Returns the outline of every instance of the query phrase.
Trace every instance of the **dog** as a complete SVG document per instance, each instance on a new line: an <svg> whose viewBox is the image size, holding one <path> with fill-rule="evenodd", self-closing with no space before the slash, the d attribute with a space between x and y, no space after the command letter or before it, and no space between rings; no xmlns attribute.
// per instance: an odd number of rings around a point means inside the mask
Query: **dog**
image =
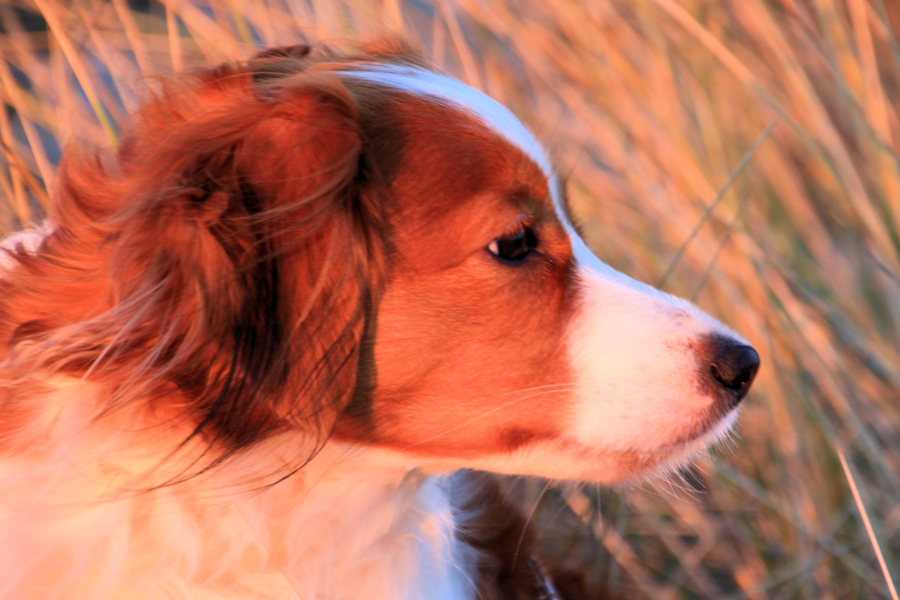
<svg viewBox="0 0 900 600"><path fill-rule="evenodd" d="M114 152L66 151L59 167L58 188L45 225L6 239L0 281L0 339L3 349L0 433L0 598L104 598L453 600L561 597L534 554L532 535L486 471L609 484L668 472L729 432L760 364L756 351L730 329L690 304L615 272L590 252L550 160L528 129L501 104L434 69L400 43L379 41L354 54L304 46L265 50L249 61L148 83L149 97L130 119Z"/></svg>

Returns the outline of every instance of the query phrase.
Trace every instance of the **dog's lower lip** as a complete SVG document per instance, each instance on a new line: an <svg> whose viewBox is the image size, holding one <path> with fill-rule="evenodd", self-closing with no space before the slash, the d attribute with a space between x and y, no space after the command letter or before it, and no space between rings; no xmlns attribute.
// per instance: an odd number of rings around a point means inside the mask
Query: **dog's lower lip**
<svg viewBox="0 0 900 600"><path fill-rule="evenodd" d="M729 408L713 419L706 419L702 427L681 438L674 441L663 447L673 449L677 446L682 446L694 443L703 440L730 419L733 423L739 413L739 409L736 403L728 407ZM703 445L707 445L705 441Z"/></svg>

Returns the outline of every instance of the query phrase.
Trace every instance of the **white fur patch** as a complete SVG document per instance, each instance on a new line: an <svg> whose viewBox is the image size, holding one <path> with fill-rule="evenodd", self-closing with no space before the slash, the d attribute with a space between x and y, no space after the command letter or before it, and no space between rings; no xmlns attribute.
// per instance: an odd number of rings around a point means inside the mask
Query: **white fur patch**
<svg viewBox="0 0 900 600"><path fill-rule="evenodd" d="M390 88L443 101L456 108L463 108L524 152L528 156L539 166L548 178L553 177L552 165L541 145L515 115L508 109L488 96L450 77L425 69L403 65L370 64L339 72L343 76L379 84Z"/></svg>
<svg viewBox="0 0 900 600"><path fill-rule="evenodd" d="M7 251L16 251L20 246L27 252L32 254L36 252L45 238L52 230L50 224L46 222L38 227L15 233L0 241L0 271L5 268L9 267L13 260Z"/></svg>
<svg viewBox="0 0 900 600"><path fill-rule="evenodd" d="M550 160L541 144L510 110L488 96L456 80L441 74L410 66L374 64L340 73L344 76L380 84L390 88L443 101L472 115L530 157L547 178L551 195L560 220L571 237L573 253L580 264L620 280L623 284L635 286L646 291L656 292L653 288L639 283L607 266L591 252L569 219L559 194L558 180Z"/></svg>
<svg viewBox="0 0 900 600"><path fill-rule="evenodd" d="M571 239L573 253L579 264L618 281L622 284L662 298L667 296L651 287L636 281L616 271L604 263L590 250L568 218L559 193L558 180L550 160L541 144L510 110L488 96L450 77L424 69L409 66L374 64L340 73L344 76L380 84L390 88L439 100L464 110L475 117L531 158L546 176L551 195L559 218Z"/></svg>
<svg viewBox="0 0 900 600"><path fill-rule="evenodd" d="M48 384L39 404L46 411L24 435L41 439L26 452L0 458L0 596L20 600L209 599L255 598L261 600L472 600L477 596L468 571L475 562L472 549L459 542L445 479L417 472L411 462L384 456L376 449L331 442L297 474L263 491L260 473L276 472L280 461L299 445L295 433L263 443L223 469L182 484L136 495L127 490L164 481L186 466L183 462L168 463L164 472L153 472L152 465L163 459L185 434L165 426L146 428L126 414L96 418L92 409L109 391L96 385L57 376Z"/></svg>

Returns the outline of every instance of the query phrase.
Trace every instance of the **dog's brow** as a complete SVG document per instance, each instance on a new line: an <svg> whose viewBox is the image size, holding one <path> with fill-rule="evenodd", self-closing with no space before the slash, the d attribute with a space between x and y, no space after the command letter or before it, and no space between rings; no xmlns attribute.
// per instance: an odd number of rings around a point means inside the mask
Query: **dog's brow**
<svg viewBox="0 0 900 600"><path fill-rule="evenodd" d="M652 295L661 295L645 284L637 282L619 273L604 263L590 250L572 221L558 178L543 147L523 124L509 109L483 93L461 82L436 72L406 65L377 64L373 63L338 72L341 76L382 85L389 88L442 101L453 107L462 109L477 118L532 159L546 176L554 207L559 219L571 239L573 255L579 264L621 282L628 287L637 288Z"/></svg>
<svg viewBox="0 0 900 600"><path fill-rule="evenodd" d="M379 84L397 90L435 99L464 110L478 119L524 153L535 162L547 179L553 203L559 218L570 235L577 236L577 231L570 219L565 200L560 192L560 183L550 160L542 145L510 110L485 94L463 83L439 73L424 69L405 65L368 64L339 72L343 76Z"/></svg>
<svg viewBox="0 0 900 600"><path fill-rule="evenodd" d="M532 159L546 176L554 207L560 221L571 238L573 254L579 264L615 279L620 279L630 287L649 288L623 276L604 263L589 249L572 220L559 180L543 147L532 134L510 110L483 93L463 83L439 73L420 68L403 65L367 64L339 72L343 76L382 85L386 87L442 101L453 107L462 109L477 118Z"/></svg>
<svg viewBox="0 0 900 600"><path fill-rule="evenodd" d="M380 64L371 64L340 72L341 75L383 85L390 88L432 98L462 109L476 117L486 125L522 151L538 165L546 177L550 178L554 172L550 161L542 146L515 115L506 107L479 91L454 79L429 70L408 66Z"/></svg>

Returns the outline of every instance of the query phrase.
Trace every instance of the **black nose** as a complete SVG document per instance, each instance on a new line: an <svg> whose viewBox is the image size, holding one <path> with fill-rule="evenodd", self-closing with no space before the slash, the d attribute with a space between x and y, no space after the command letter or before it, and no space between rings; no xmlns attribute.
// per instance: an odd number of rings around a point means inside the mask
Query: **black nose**
<svg viewBox="0 0 900 600"><path fill-rule="evenodd" d="M752 347L745 345L738 345L733 343L722 348L715 356L710 367L710 372L716 381L731 392L733 406L737 405L747 393L758 371L760 363L759 356Z"/></svg>

